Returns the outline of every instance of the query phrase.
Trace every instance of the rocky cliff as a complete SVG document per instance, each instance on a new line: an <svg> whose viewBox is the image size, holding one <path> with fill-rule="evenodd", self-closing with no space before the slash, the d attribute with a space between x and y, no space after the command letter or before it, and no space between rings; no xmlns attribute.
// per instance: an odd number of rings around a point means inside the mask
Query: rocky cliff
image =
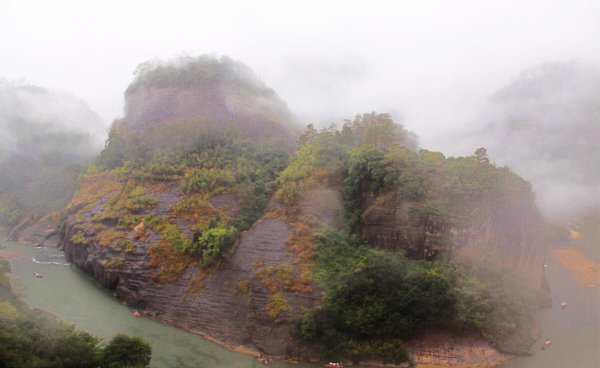
<svg viewBox="0 0 600 368"><path fill-rule="evenodd" d="M135 80L127 90L125 116L116 123L99 163L110 169L87 175L68 209L63 246L68 259L114 291L117 296L154 318L202 335L231 347L292 357L294 347L289 342L287 319L320 302L322 292L311 281L306 263L309 234L320 229L323 223L339 226L336 215L343 207L339 194L326 188L315 189L300 211L293 211L271 196L274 181L296 143L292 115L277 95L256 78L246 66L226 58L201 57L196 59L142 65ZM233 225L242 232L216 263L208 264L202 252L178 247L195 243L214 226L229 232ZM267 146L283 147L268 152ZM127 169L126 161L136 163Z"/></svg>
<svg viewBox="0 0 600 368"><path fill-rule="evenodd" d="M257 142L281 141L289 147L295 147L297 126L293 115L286 105L273 90L267 87L246 65L227 58L200 57L195 59L179 59L168 62L150 62L140 65L134 81L128 88L125 94L125 117L115 122L115 128L123 135L136 134L139 139L153 150L168 150L188 147L202 135L229 131L252 139Z"/></svg>
<svg viewBox="0 0 600 368"><path fill-rule="evenodd" d="M525 203L509 204L487 209L477 221L456 222L451 224L432 218L423 219L414 215L415 210L423 205L423 202L408 201L396 196L385 195L369 201L363 212L363 236L371 241L372 245L386 249L402 249L415 258L432 258L440 252L448 252L452 257L476 261L485 259L493 261L497 266L518 272L530 287L541 290L545 288L544 266L545 252L540 215L535 209Z"/></svg>
<svg viewBox="0 0 600 368"><path fill-rule="evenodd" d="M151 258L153 244L160 240L160 235L147 228L145 237L141 239L134 229L120 234L118 239L127 239L128 249L117 241L101 244L102 234L110 231L105 227L98 233L99 226L87 226L85 232L86 244L73 242L76 232L89 221L107 211L109 198L123 188L117 185L112 190L108 190L91 206L76 205L69 210L64 248L67 259L108 287L114 288L116 295L152 317L170 324L207 337L232 348L253 351L260 351L281 356L294 356L294 345L289 342L287 321L290 316L299 315L303 308L312 308L321 300L321 291L304 276L301 248L295 247L294 237L302 234L307 223L298 224L297 218L311 218L311 231L317 231L323 223L339 227L337 215L342 209L340 196L337 192L324 188L314 189L302 205L303 211L292 215L286 214L286 208L273 199L269 204L264 214L253 226L243 233L230 256L216 268L207 273L198 263L190 262L181 275L171 282L162 282L156 278L157 266ZM159 202L151 212L155 215L173 216L172 207L185 196L175 186L162 191L149 189L147 195ZM208 198L212 208L225 214L228 210L224 204L235 199L216 196ZM89 179L107 181L116 182L115 177ZM185 231L187 224L182 220L180 224Z"/></svg>

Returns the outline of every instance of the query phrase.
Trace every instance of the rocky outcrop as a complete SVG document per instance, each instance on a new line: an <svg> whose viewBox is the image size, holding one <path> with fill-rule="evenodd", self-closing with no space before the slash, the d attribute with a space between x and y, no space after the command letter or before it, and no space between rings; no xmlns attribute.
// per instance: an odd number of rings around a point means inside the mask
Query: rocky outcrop
<svg viewBox="0 0 600 368"><path fill-rule="evenodd" d="M27 216L22 219L23 220L8 233L8 238L12 240L32 244L36 246L41 246L54 247L58 246L59 241L57 232L58 228L58 222L57 213L52 213L37 220L32 216Z"/></svg>
<svg viewBox="0 0 600 368"><path fill-rule="evenodd" d="M58 246L58 242L57 225L56 221L51 218L45 218L26 228L19 234L18 241L32 243L38 246L54 247Z"/></svg>
<svg viewBox="0 0 600 368"><path fill-rule="evenodd" d="M66 258L108 287L113 288L116 295L131 305L144 310L146 314L161 321L207 337L229 347L249 351L259 351L278 356L295 356L294 346L289 341L287 321L290 317L299 315L304 309L313 307L322 299L321 291L314 285L299 282L303 271L297 251L288 245L290 236L297 232L297 225L283 215L287 209L273 199L266 208L264 216L242 234L232 254L207 275L199 264L193 263L186 268L184 273L173 282L156 282L154 275L157 270L150 263L150 248L161 238L154 232L144 241L137 239L133 230L124 235L136 248L128 253L114 244L103 246L93 240L87 244L77 244L72 241L78 219L89 219L101 213L109 197L115 193L109 192L93 206L84 208L72 207L68 217L64 248ZM303 216L314 218L316 222L339 226L337 214L343 208L339 193L329 189L322 188L313 190L301 206ZM148 195L160 202L151 212L158 215L168 215L170 207L179 200L181 195L175 187L157 192L148 191ZM221 195L208 202L230 209L233 197L226 199ZM277 293L279 309L274 311L268 306ZM110 260L122 259L118 267L111 267ZM290 283L283 285L278 278L288 278ZM323 209L322 203L328 203L327 209Z"/></svg>
<svg viewBox="0 0 600 368"><path fill-rule="evenodd" d="M165 64L149 62L145 63L125 93L125 116L115 123L115 127L124 137L133 134L148 147L155 151L192 147L203 136L228 132L261 143L280 143L291 149L296 148L296 119L283 100L259 79L248 66L225 57L202 56L195 59L182 58L173 60Z"/></svg>
<svg viewBox="0 0 600 368"><path fill-rule="evenodd" d="M501 268L507 268L517 272L530 287L545 292L544 271L545 247L543 243L540 218L536 210L524 205L488 209L474 221L457 222L450 225L431 217L424 219L414 215L415 211L425 203L402 200L389 195L385 195L368 202L363 213L363 236L371 241L372 245L387 249L401 249L414 258L430 258L442 251L454 257L473 260L490 259Z"/></svg>
<svg viewBox="0 0 600 368"><path fill-rule="evenodd" d="M411 354L413 360L418 366L455 367L489 367L497 365L503 361L509 359L511 355L501 353L480 338L469 336L456 336L446 332L439 331L434 333L429 333L425 336L420 336L412 339L406 342L406 348Z"/></svg>

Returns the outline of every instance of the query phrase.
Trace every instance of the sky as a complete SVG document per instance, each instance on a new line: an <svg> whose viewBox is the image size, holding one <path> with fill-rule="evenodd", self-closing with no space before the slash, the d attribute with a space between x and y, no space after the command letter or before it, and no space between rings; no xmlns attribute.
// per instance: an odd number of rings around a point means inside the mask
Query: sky
<svg viewBox="0 0 600 368"><path fill-rule="evenodd" d="M447 139L450 133L475 117L482 102L526 68L547 61L600 60L600 1L583 0L521 1L361 1L149 1L56 1L0 0L0 78L42 86L80 97L109 124L123 113L123 93L133 77L133 72L139 63L156 58L167 59L184 54L193 56L203 54L226 55L246 63L287 102L303 123L311 122L321 126L368 111L388 112L421 137L421 146L454 154L470 154L471 147L458 147Z"/></svg>

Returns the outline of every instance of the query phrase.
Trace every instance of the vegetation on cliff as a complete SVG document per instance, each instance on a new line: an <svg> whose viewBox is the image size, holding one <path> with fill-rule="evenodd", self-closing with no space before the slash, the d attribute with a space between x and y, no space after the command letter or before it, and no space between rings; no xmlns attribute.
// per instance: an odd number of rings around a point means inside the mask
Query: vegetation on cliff
<svg viewBox="0 0 600 368"><path fill-rule="evenodd" d="M9 269L8 262L0 259L0 361L2 367L10 368L33 367L78 368L90 368L103 367L108 368L131 367L147 367L150 361L151 353L151 347L140 338L118 335L105 344L101 344L100 339L85 332L76 329L73 325L52 319L39 310L31 310L19 300L18 296L13 293L9 280Z"/></svg>
<svg viewBox="0 0 600 368"><path fill-rule="evenodd" d="M294 321L291 332L293 336L323 356L344 357L357 361L365 359L380 359L390 362L400 362L406 359L407 354L402 347L401 340L430 329L445 329L459 333L476 333L495 343L501 342L523 332L523 326L529 326L536 304L533 296L512 273L506 271L500 272L490 263L470 264L442 261L416 261L406 258L404 252L375 249L360 241L357 236L349 236L343 232L331 230L316 236L317 245L313 254L315 279L326 292L322 305Z"/></svg>
<svg viewBox="0 0 600 368"><path fill-rule="evenodd" d="M81 214L91 210L102 197L109 201L90 219L77 215L70 241L82 244L93 242L106 246L111 246L126 254L128 244L118 245L126 239L145 242L156 235L160 238L151 247L151 264L158 269L156 276L157 281L175 281L190 263L197 263L209 268L225 256L238 238L239 231L246 229L255 221L276 188L275 179L287 163L288 153L286 148L278 145L259 145L231 134L204 135L185 151L162 152L151 157L145 154L152 148L120 151L122 141L110 137L104 150L100 156L98 171L92 171L84 180L84 189L78 192L71 204L74 213ZM162 215L153 210L161 195L174 195L174 203ZM228 199L231 208L220 208L214 206L210 200L219 196Z"/></svg>
<svg viewBox="0 0 600 368"><path fill-rule="evenodd" d="M310 125L302 138L302 145L295 159L280 177L279 198L290 206L297 204L310 188L320 184L338 188L343 194L346 207L346 230L317 233L311 260L313 279L326 291L321 305L293 322L291 332L294 337L323 356L347 357L353 360L374 359L396 362L405 360L407 356L401 341L429 328L446 329L459 333L477 333L496 344L524 333L531 321L536 302L531 291L521 285L510 270L500 270L491 262L482 261L476 264L458 263L451 258L453 244L447 231L452 227L474 227L484 222L491 213L507 208L522 208L535 213L530 185L506 168L499 168L490 162L483 148L478 149L473 156L446 158L440 153L423 150L418 152L405 146L407 138L401 127L396 129L387 115L367 114L358 117L353 123L346 123L340 132L333 127L317 132ZM407 205L409 221L405 230L420 229L422 238L414 244L404 244L399 240L386 250L377 248L363 228L364 212L373 203L380 207Z"/></svg>

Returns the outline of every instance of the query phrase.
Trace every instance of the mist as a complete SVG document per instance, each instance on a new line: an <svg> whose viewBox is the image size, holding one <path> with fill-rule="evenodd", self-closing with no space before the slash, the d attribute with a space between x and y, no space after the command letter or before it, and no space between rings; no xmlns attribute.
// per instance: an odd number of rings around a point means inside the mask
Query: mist
<svg viewBox="0 0 600 368"><path fill-rule="evenodd" d="M467 140L475 140L487 147L490 155L500 164L509 166L522 176L533 183L540 208L549 215L571 215L576 211L583 211L600 208L600 146L598 142L600 135L600 64L577 61L557 63L547 63L530 67L521 73L507 85L500 89L491 97L482 114L475 123L473 135Z"/></svg>
<svg viewBox="0 0 600 368"><path fill-rule="evenodd" d="M40 159L73 162L86 160L94 156L102 146L104 137L106 133L106 125L97 113L91 111L85 102L71 95L59 92L51 91L36 86L0 81L0 134L2 141L0 148L0 163L16 156L39 156ZM56 157L57 153L64 157Z"/></svg>
<svg viewBox="0 0 600 368"><path fill-rule="evenodd" d="M563 63L576 59L590 64L600 60L600 47L596 46L600 35L600 3L591 0L559 1L464 1L451 7L442 1L352 3L347 1L287 3L264 1L252 3L233 1L187 3L173 0L167 7L139 1L86 4L72 1L60 1L46 4L33 1L7 1L0 12L0 59L0 76L72 94L81 98L107 122L124 116L124 94L140 62L157 59L170 60L181 55L225 55L248 65L264 83L278 94L302 124L313 123L320 128L352 118L358 113L374 111L390 113L394 119L418 135L421 147L441 151L448 155L469 155L479 146L488 146L493 161L512 166L528 180L532 180L541 206L549 212L583 196L558 199L559 187L574 184L570 181L548 182L558 178L556 165L572 165L554 159L550 168L516 166L523 160L496 147L506 147L507 143L487 140L502 122L505 109L515 109L495 99L494 95L527 68L549 62ZM570 193L593 192L594 177L585 176ZM1 147L14 147L14 138L4 135ZM95 132L100 143L106 136L105 128ZM574 178L584 175L579 169L569 175Z"/></svg>
<svg viewBox="0 0 600 368"><path fill-rule="evenodd" d="M65 205L77 186L77 177L82 169L84 163L92 161L101 149L107 128L100 116L91 110L85 102L71 95L31 85L4 81L0 81L0 210L0 226L15 224L24 213L30 212L40 214L59 209Z"/></svg>

